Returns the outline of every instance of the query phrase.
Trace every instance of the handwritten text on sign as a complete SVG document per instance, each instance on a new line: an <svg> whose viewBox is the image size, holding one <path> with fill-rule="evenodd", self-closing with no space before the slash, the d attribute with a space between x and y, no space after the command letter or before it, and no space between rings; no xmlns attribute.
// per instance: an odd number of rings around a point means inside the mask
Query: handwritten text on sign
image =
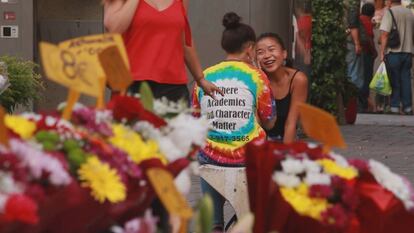
<svg viewBox="0 0 414 233"><path fill-rule="evenodd" d="M104 34L77 38L62 42L57 46L49 43L41 42L40 45L40 49L43 66L47 77L52 80L59 83L64 86L78 91L85 94L97 97L101 95L102 89L100 79L106 78L97 56L99 52L110 46L117 46L125 63L128 64L127 56L123 44L122 39L120 35Z"/></svg>

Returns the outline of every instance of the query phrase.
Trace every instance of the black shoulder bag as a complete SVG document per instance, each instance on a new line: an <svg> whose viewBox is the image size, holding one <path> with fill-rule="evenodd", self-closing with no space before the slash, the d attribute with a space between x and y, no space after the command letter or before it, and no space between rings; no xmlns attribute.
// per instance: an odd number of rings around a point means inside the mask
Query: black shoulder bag
<svg viewBox="0 0 414 233"><path fill-rule="evenodd" d="M400 41L400 36L398 31L398 27L397 26L396 21L392 12L390 8L389 10L390 14L391 14L392 20L392 27L390 32L389 33L387 45L390 48L397 48L399 47L401 42Z"/></svg>

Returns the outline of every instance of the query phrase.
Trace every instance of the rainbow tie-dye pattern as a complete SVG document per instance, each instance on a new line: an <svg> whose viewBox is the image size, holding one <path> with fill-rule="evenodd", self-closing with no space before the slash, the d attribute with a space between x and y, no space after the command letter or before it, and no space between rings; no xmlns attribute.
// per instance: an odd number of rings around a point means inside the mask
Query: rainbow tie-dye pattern
<svg viewBox="0 0 414 233"><path fill-rule="evenodd" d="M205 95L202 89L196 85L193 94L193 107L200 110L200 114L208 119L211 129L208 134L207 145L201 151L211 159L221 164L243 164L245 151L244 146L249 142L255 139L264 138L266 134L259 124L259 120L267 120L275 116L275 112L274 99L271 93L268 80L264 73L252 66L243 62L235 61L224 61L205 70L204 73L206 79L213 83L224 92L224 97L216 93L216 100L210 97Z"/></svg>

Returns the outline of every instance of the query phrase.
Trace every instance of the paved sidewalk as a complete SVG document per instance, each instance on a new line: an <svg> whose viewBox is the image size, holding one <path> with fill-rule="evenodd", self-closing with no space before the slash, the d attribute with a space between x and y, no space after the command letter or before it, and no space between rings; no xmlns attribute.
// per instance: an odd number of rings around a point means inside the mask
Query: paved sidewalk
<svg viewBox="0 0 414 233"><path fill-rule="evenodd" d="M382 162L391 168L392 171L405 176L414 184L414 116L382 115L384 114L359 114L357 120L356 125L350 125L342 126L341 130L348 145L347 150L338 150L339 153L347 157L354 157L368 159L375 159Z"/></svg>
<svg viewBox="0 0 414 233"><path fill-rule="evenodd" d="M379 114L359 114L355 125L349 125L341 126L341 130L348 146L346 150L335 150L339 153L348 158L353 158L374 159L382 162L391 168L392 171L405 176L414 184L414 116L406 116ZM201 195L200 192L199 177L192 177L192 190L188 198L193 207ZM233 213L230 206L225 206L225 215L227 220Z"/></svg>

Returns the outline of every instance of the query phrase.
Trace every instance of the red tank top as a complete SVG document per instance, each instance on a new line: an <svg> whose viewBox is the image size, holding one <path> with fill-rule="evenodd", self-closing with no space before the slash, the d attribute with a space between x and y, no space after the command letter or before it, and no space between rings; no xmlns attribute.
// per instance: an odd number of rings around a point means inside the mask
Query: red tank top
<svg viewBox="0 0 414 233"><path fill-rule="evenodd" d="M134 80L149 80L165 84L187 84L187 78L184 59L183 35L185 35L186 44L191 46L191 34L186 14L183 5L182 0L173 0L171 5L160 12L143 0L140 0L131 24L128 29L123 35L124 41L129 58L132 75Z"/></svg>

